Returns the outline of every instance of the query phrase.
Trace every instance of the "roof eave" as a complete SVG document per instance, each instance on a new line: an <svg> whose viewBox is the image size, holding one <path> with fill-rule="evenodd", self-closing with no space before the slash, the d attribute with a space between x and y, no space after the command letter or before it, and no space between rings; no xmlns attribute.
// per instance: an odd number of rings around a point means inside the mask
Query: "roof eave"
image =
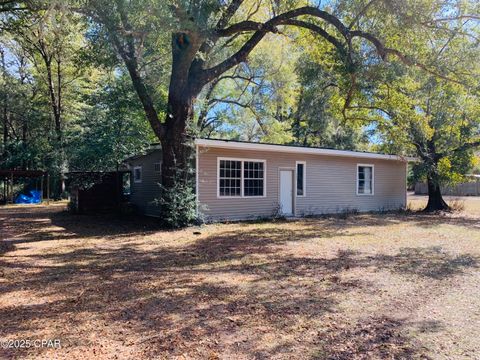
<svg viewBox="0 0 480 360"><path fill-rule="evenodd" d="M196 139L195 144L199 146L244 150L256 150L267 151L284 152L300 154L306 154L330 156L349 157L368 159L374 159L391 160L409 162L418 161L418 158L396 155L378 154L353 151L328 149L301 147L269 144L237 142L225 140Z"/></svg>

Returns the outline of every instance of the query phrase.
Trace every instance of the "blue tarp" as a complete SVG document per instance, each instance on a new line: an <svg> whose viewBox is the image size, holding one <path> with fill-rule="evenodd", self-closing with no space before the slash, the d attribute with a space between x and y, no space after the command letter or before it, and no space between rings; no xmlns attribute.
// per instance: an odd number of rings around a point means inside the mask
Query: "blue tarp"
<svg viewBox="0 0 480 360"><path fill-rule="evenodd" d="M41 203L42 199L42 192L40 191L35 190L31 190L28 195L22 194L18 195L15 201L16 204L32 204Z"/></svg>

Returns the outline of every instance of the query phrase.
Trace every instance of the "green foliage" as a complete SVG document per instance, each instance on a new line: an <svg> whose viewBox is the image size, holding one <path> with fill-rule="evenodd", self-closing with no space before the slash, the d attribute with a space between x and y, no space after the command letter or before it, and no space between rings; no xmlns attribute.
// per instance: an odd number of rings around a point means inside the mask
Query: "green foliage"
<svg viewBox="0 0 480 360"><path fill-rule="evenodd" d="M295 38L295 42L283 36L274 35L268 36L266 41L258 46L252 54L248 63L240 66L217 82L211 92L207 87L200 100L198 115L204 118L198 119L200 127L207 124L201 131L202 136L277 143L293 143L305 145L353 149L363 148L367 140L364 123L343 121L342 113L344 92L348 89L348 84L344 83L344 73L339 74L340 69L344 69L341 60L331 46L317 42L312 48L312 37L291 28L288 33ZM304 46L309 51L301 55Z"/></svg>
<svg viewBox="0 0 480 360"><path fill-rule="evenodd" d="M140 152L151 142L155 141L137 97L123 71L115 67L119 61L99 39L98 28L90 27L80 15L71 12L63 6L57 7L53 5L43 10L21 13L11 17L8 24L9 31L0 40L0 47L6 55L6 66L2 71L0 92L7 108L7 141L3 146L1 167L8 168L41 169L49 171L52 175L74 170L92 171L117 169L126 157ZM59 108L61 139L60 143L53 118L52 102ZM54 102L50 90L50 82L53 88ZM101 47L104 51L104 56L97 52Z"/></svg>
<svg viewBox="0 0 480 360"><path fill-rule="evenodd" d="M80 17L61 7L52 7L12 14L8 19L8 31L0 41L0 46L7 55L8 65L3 69L4 77L9 78L5 103L7 115L7 125L3 167L48 170L54 178L68 170L68 160L65 154L66 134L74 125L84 110L85 104L84 99L88 96L95 81L95 70L84 64L80 65L78 55L84 45L84 36L85 24ZM53 192L61 192L60 188L53 188Z"/></svg>
<svg viewBox="0 0 480 360"><path fill-rule="evenodd" d="M157 201L161 208L161 221L166 227L173 228L181 228L192 224L200 220L197 215L197 202L196 195L194 191L194 184L190 181L186 182L175 179L173 186L166 188L160 184L162 195Z"/></svg>
<svg viewBox="0 0 480 360"><path fill-rule="evenodd" d="M74 128L70 130L68 147L70 169L78 171L104 171L118 169L125 159L129 156L141 153L150 143L155 142L155 138L145 119L143 111L139 105L137 99L130 82L125 76L104 76L104 86L100 88L88 98L88 107Z"/></svg>
<svg viewBox="0 0 480 360"><path fill-rule="evenodd" d="M330 71L327 64L319 59L315 61L308 57L303 57L297 66L297 70L300 75L300 88L298 105L292 116L293 120L292 130L296 144L343 149L360 149L366 144L368 140L364 123L345 120L342 115L343 103L343 89L338 85L341 81L341 77Z"/></svg>
<svg viewBox="0 0 480 360"><path fill-rule="evenodd" d="M96 64L102 68L109 69L116 68L126 72L125 65L113 42L112 37L116 32L124 26L120 17L121 9L126 15L131 28L134 29L135 35L132 40L134 48L138 46L137 61L142 70L142 78L159 112L164 112L166 108L165 103L171 66L171 32L178 30L181 25L171 11L175 8L184 8L190 1L139 0L135 1L83 0L69 0L70 5L75 8L80 8L83 15L90 25L84 34L86 42L86 50L82 54L82 58L88 63ZM102 14L103 23L98 21L98 14ZM189 22L181 21L185 25ZM121 36L119 41L124 41ZM94 14L93 18L89 14Z"/></svg>
<svg viewBox="0 0 480 360"><path fill-rule="evenodd" d="M280 35L272 34L267 36L267 40L259 44L252 54L248 63L239 66L221 77L219 81L215 82L212 91L207 87L201 95L198 106L199 110L197 120L202 136L268 142L287 143L292 141L290 116L296 105L299 87L295 70L297 58L300 54L292 42Z"/></svg>
<svg viewBox="0 0 480 360"><path fill-rule="evenodd" d="M381 29L387 34L387 43L407 54L414 54L415 58L427 65L421 69L396 62L388 66L382 63L373 63L361 69L358 75L358 94L353 98L347 117L363 117L372 122L377 138L375 149L379 151L417 156L422 161L413 167L413 180L424 180L428 177L434 182L440 184L454 184L464 180L464 175L472 171L475 150L480 144L479 80L480 68L477 61L480 51L474 39L478 30L478 24L473 24L461 33L459 21L431 23L432 32L428 35L432 38L429 43L422 42L421 37L428 30L417 26L417 20L424 17L447 18L439 3L433 1L414 4L406 3L393 9L404 17L405 36L394 36L388 28ZM423 6L423 11L408 21L405 17L411 5L413 9ZM458 11L469 13L474 9L467 9L473 4L465 3L465 8ZM411 29L417 28L418 34L410 35ZM389 24L389 17L383 24ZM405 42L407 38L414 41Z"/></svg>
<svg viewBox="0 0 480 360"><path fill-rule="evenodd" d="M478 152L473 156L472 165L473 163L472 170L472 174L480 174L480 152Z"/></svg>
<svg viewBox="0 0 480 360"><path fill-rule="evenodd" d="M408 92L407 88L403 87L403 93L408 95L400 95L410 107L401 111L401 106L395 102L396 92L391 92L394 101L389 107L393 117L383 119L379 129L384 132L385 148L402 148L410 151L421 159L422 163L415 167L416 179L423 179L429 174L435 174L436 181L442 184L455 184L464 180L464 175L470 172L474 165L474 149L480 145L480 122L478 102L478 98L461 86L446 82L440 82L435 79L427 78L423 84Z"/></svg>

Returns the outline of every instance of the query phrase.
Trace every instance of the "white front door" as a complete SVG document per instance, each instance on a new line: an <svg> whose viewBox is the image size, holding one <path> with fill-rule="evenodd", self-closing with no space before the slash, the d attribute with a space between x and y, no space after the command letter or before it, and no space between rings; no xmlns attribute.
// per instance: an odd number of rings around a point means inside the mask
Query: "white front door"
<svg viewBox="0 0 480 360"><path fill-rule="evenodd" d="M293 215L293 170L281 170L280 173L280 212L284 215Z"/></svg>

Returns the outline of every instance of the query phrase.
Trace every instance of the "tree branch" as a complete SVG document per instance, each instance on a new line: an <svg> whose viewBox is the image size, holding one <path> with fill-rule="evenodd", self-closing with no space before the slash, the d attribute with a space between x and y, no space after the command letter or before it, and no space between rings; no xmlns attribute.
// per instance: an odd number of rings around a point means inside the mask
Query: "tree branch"
<svg viewBox="0 0 480 360"><path fill-rule="evenodd" d="M255 47L263 38L267 32L262 31L258 31L247 41L243 45L237 52L222 62L212 68L206 69L201 72L202 83L207 83L238 64L241 62L245 61L247 57L250 53Z"/></svg>
<svg viewBox="0 0 480 360"><path fill-rule="evenodd" d="M216 26L217 29L221 29L225 27L234 15L244 0L232 0L232 1L227 8L223 13Z"/></svg>
<svg viewBox="0 0 480 360"><path fill-rule="evenodd" d="M226 37L237 34L237 33L260 30L262 29L262 27L266 24L258 22L249 20L245 20L238 23L234 24L227 28L221 29L217 29L215 34L219 37Z"/></svg>
<svg viewBox="0 0 480 360"><path fill-rule="evenodd" d="M276 26L284 24L288 20L305 15L309 15L323 20L332 25L345 37L347 37L349 32L348 28L335 16L327 12L311 6L307 6L292 10L291 10L276 16L264 23L261 23L247 20L234 24L227 28L217 30L217 35L223 37L232 35L238 32L253 31L271 31Z"/></svg>
<svg viewBox="0 0 480 360"><path fill-rule="evenodd" d="M480 148L480 140L476 140L476 141L465 143L459 147L452 151L455 153L457 153L470 149ZM442 156L441 157L445 156L445 154L441 153L443 154L438 154Z"/></svg>
<svg viewBox="0 0 480 360"><path fill-rule="evenodd" d="M241 80L249 82L247 83L252 83L255 85L259 86L261 85L260 83L255 81L256 76L246 77L247 76L237 75L226 75L218 78L219 81L229 79L234 80L238 79Z"/></svg>
<svg viewBox="0 0 480 360"><path fill-rule="evenodd" d="M246 21L235 24L225 29L221 29L217 31L218 36L229 36L238 32L249 31L255 31L253 35L243 45L238 51L222 62L211 68L203 70L201 74L202 80L204 84L233 67L241 62L245 61L249 54L268 32L278 33L276 26L285 24L296 17L304 15L310 15L324 20L335 27L346 39L349 38L349 31L343 23L336 17L327 12L314 7L307 6L291 10L276 16L264 23ZM329 40L334 40L330 36Z"/></svg>
<svg viewBox="0 0 480 360"><path fill-rule="evenodd" d="M251 108L250 104L244 104L237 100L227 99L222 99L214 98L209 101L209 105L211 105L215 103L223 103L235 105L245 108L251 109Z"/></svg>
<svg viewBox="0 0 480 360"><path fill-rule="evenodd" d="M360 18L364 16L368 10L374 3L378 1L379 0L370 0L355 17L351 22L348 27L350 29L352 29L355 24L360 20Z"/></svg>
<svg viewBox="0 0 480 360"><path fill-rule="evenodd" d="M225 27L229 22L236 12L244 0L232 0L232 1L223 13L216 25L215 29L221 29ZM201 52L206 54L210 52L213 47L218 39L218 34L213 34L208 40L203 42L199 50Z"/></svg>
<svg viewBox="0 0 480 360"><path fill-rule="evenodd" d="M438 22L451 21L463 19L467 19L480 20L480 15L472 14L465 14L467 15L462 15L450 17L441 18L429 20L422 23L423 24L434 23Z"/></svg>
<svg viewBox="0 0 480 360"><path fill-rule="evenodd" d="M314 24L310 23L304 21L291 19L291 20L286 21L285 20L284 25L291 25L299 27L305 28L322 37L328 41L340 50L344 50L345 52L344 46L338 39L331 35L319 26Z"/></svg>
<svg viewBox="0 0 480 360"><path fill-rule="evenodd" d="M126 49L117 35L115 26L108 17L101 9L97 9L101 22L108 30L108 35L121 58L122 58L131 78L133 86L142 104L146 114L147 119L158 138L163 138L165 134L165 126L160 121L152 99L143 80L140 75L138 69L138 63L135 54L133 39L127 39L127 43L128 49ZM124 12L122 7L119 8L122 24L123 22L124 26L128 24L128 20Z"/></svg>
<svg viewBox="0 0 480 360"><path fill-rule="evenodd" d="M383 43L373 35L359 30L355 30L350 32L352 37L360 37L365 39L372 43L381 59L385 61L387 60L388 55L393 55L399 59L403 64L410 66L415 66L439 78L462 85L466 85L461 81L457 80L441 74L429 68L424 64L418 62L410 58L403 54L399 51L395 49L385 47Z"/></svg>
<svg viewBox="0 0 480 360"><path fill-rule="evenodd" d="M390 112L389 111L382 108L376 106L366 105L357 105L353 106L348 106L348 109L363 109L376 110L382 112L390 117L391 117L395 116Z"/></svg>

